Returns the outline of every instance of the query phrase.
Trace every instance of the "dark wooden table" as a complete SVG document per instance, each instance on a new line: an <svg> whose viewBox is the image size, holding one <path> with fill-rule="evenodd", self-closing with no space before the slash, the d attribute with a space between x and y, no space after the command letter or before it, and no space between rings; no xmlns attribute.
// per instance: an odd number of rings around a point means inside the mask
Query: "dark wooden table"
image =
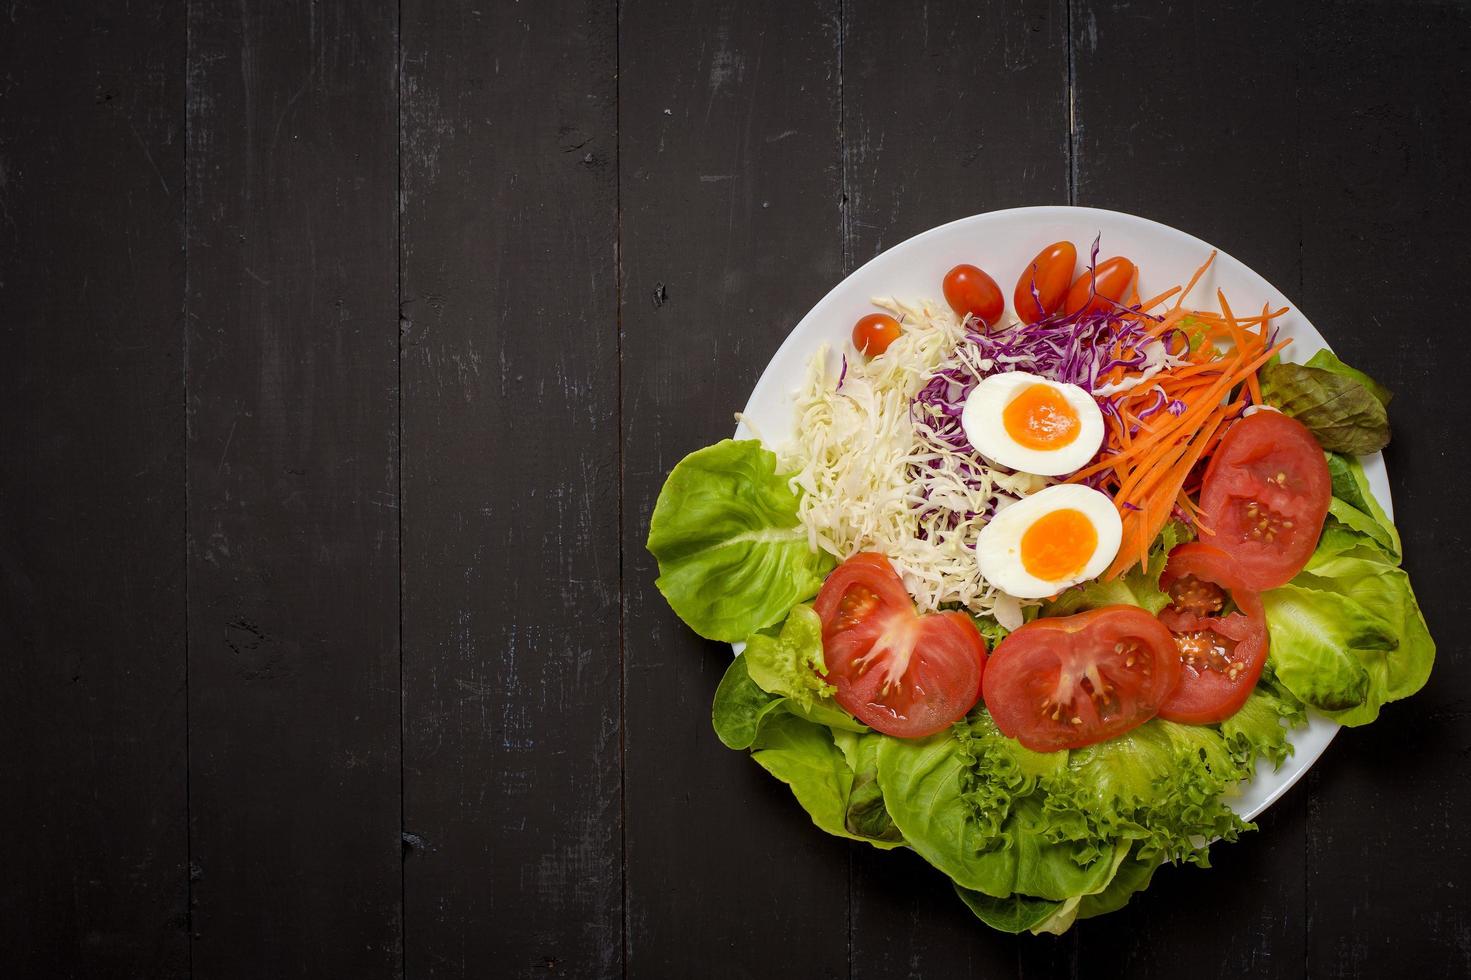
<svg viewBox="0 0 1471 980"><path fill-rule="evenodd" d="M1111 3L1064 0L576 3L418 0L20 2L0 13L0 777L8 856L0 884L0 976L641 977L1465 976L1471 969L1471 665L1456 621L1468 606L1466 231L1471 218L1471 10L1458 3ZM684 630L657 595L643 537L657 488L681 455L718 438L789 327L855 264L934 223L1011 205L1070 202L1136 212L1209 238L1284 288L1345 356L1397 390L1389 467L1410 567L1441 655L1426 691L1351 732L1209 872L1168 868L1128 908L1054 940L988 932L920 860L823 837L778 784L711 734L707 706L729 652Z"/></svg>

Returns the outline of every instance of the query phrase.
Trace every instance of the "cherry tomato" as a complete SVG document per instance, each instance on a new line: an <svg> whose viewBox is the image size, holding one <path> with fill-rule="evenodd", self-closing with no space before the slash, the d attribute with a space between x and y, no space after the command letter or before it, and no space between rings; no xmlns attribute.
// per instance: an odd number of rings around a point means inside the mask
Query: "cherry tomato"
<svg viewBox="0 0 1471 980"><path fill-rule="evenodd" d="M1136 606L1118 605L1065 617L1036 619L1011 633L999 644L988 662L983 684L985 702L1000 731L1036 751L1078 748L1121 735L1154 716L1180 679L1181 663L1172 634L1156 617Z"/></svg>
<svg viewBox="0 0 1471 980"><path fill-rule="evenodd" d="M852 332L852 340L855 348L871 357L883 354L893 342L899 338L902 332L901 325L894 317L883 313L873 313L860 318L855 325Z"/></svg>
<svg viewBox="0 0 1471 980"><path fill-rule="evenodd" d="M1172 603L1158 616L1176 639L1182 670L1179 683L1158 712L1162 718L1189 724L1213 724L1229 718L1244 704L1259 678L1268 653L1268 634L1263 607L1256 592L1241 588L1239 567L1225 551L1211 545L1193 541L1173 549L1161 578L1161 589L1169 595ZM1236 609L1222 616L1228 592Z"/></svg>
<svg viewBox="0 0 1471 980"><path fill-rule="evenodd" d="M957 315L963 318L969 314L990 327L1000 319L1004 309L1004 298L995 280L977 266L961 264L952 268L945 276L943 282L943 292L948 303Z"/></svg>
<svg viewBox="0 0 1471 980"><path fill-rule="evenodd" d="M1331 499L1331 481L1323 451L1309 430L1299 422L1277 411L1259 411L1234 423L1212 455L1204 476L1201 494L1202 540L1223 550L1236 562L1241 586L1259 591L1283 585L1304 567L1316 546Z"/></svg>
<svg viewBox="0 0 1471 980"><path fill-rule="evenodd" d="M824 656L828 670L826 680L837 688L834 699L860 721L883 733L913 739L938 732L965 715L979 700L986 653L985 642L967 615L956 612L917 615L909 595L886 557L877 553L861 553L849 559L828 576L813 605L822 621Z"/></svg>
<svg viewBox="0 0 1471 980"><path fill-rule="evenodd" d="M1036 322L1054 313L1060 308L1069 289L1077 259L1077 248L1069 241L1059 241L1043 249L1026 268L1019 279L1013 296L1013 307L1019 319L1028 324Z"/></svg>
<svg viewBox="0 0 1471 980"><path fill-rule="evenodd" d="M1095 269L1084 272L1072 285L1068 291L1064 305L1065 313L1072 314L1084 309L1088 313L1111 308L1125 296L1136 274L1136 266L1125 257L1113 257L1097 264Z"/></svg>

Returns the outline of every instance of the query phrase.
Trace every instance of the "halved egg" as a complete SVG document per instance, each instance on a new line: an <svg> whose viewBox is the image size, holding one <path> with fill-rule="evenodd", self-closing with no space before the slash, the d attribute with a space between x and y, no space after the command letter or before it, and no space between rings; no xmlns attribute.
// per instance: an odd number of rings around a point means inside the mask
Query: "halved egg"
<svg viewBox="0 0 1471 980"><path fill-rule="evenodd" d="M1045 488L1002 509L978 532L976 548L977 565L984 580L1015 598L1040 598L1054 595L1067 587L1098 577L1117 555L1122 536L1121 517L1112 500L1103 492L1081 485L1062 484Z"/></svg>
<svg viewBox="0 0 1471 980"><path fill-rule="evenodd" d="M1023 472L1047 476L1065 475L1084 467L1098 451L1104 438L1104 419L1093 396L1079 386L1053 381L1024 372L1009 372L986 377L970 392L962 411L962 426L973 448L993 463Z"/></svg>

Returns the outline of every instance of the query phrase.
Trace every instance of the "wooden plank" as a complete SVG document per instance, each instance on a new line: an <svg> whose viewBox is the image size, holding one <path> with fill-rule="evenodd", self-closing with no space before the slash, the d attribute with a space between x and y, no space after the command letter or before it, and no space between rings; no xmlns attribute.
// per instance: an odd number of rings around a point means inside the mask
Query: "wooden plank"
<svg viewBox="0 0 1471 980"><path fill-rule="evenodd" d="M0 971L9 976L182 977L188 970L184 591L182 309L184 287L183 14L173 4L143 1L123 16L76 4L12 4L0 33L0 328L0 647L0 779L5 801L0 826L11 845L0 890Z"/></svg>
<svg viewBox="0 0 1471 980"><path fill-rule="evenodd" d="M1000 0L927 3L922 10L873 0L846 4L843 37L844 165L849 198L846 244L852 267L922 230L971 214L1027 204L1067 202L1067 10L1061 0ZM852 977L1007 975L1029 962L1020 954L1056 945L1052 940L1020 941L984 927L958 900L945 877L911 856L860 852L854 861ZM985 261L981 256L955 256L955 261ZM1003 282L1013 270L990 270ZM935 270L935 296L945 270Z"/></svg>
<svg viewBox="0 0 1471 980"><path fill-rule="evenodd" d="M1471 795L1459 775L1471 750L1471 717L1465 695L1471 676L1457 625L1467 599L1456 563L1467 553L1471 530L1463 497L1465 455L1459 435L1471 425L1471 405L1464 393L1471 362L1459 316L1456 287L1464 270L1465 230L1471 215L1471 110L1463 94L1471 57L1471 12L1463 5L1332 3L1301 20L1298 77L1302 134L1298 167L1302 220L1303 302L1340 354L1399 393L1389 409L1394 436L1386 455L1408 569L1439 652L1428 686L1411 700L1388 706L1371 727L1342 733L1313 774L1309 834L1308 914L1312 925L1306 965L1313 977L1464 976L1471 972L1471 906L1464 892L1471 877L1471 847L1464 829L1471 820Z"/></svg>
<svg viewBox="0 0 1471 980"><path fill-rule="evenodd" d="M1299 133L1292 108L1294 45L1290 6L1264 2L1233 8L1202 2L1134 8L1083 2L1074 4L1071 18L1075 97L1073 161L1076 203L1138 213L1199 235L1238 257L1295 299L1299 284L1297 181L1293 160ZM1259 833L1213 849L1213 869L1164 868L1149 889L1121 912L1078 926L1076 961L1130 976L1301 976L1304 953L1304 788L1300 786L1262 818ZM1220 69L1193 62L1168 69L1169 84L1141 84L1141 52L1207 51L1223 53L1209 60L1228 66L1229 85Z"/></svg>
<svg viewBox="0 0 1471 980"><path fill-rule="evenodd" d="M414 975L611 977L621 970L621 846L616 237L616 10L602 3L468 5L409 0L403 4L403 363L405 825L412 846L405 863L407 972Z"/></svg>
<svg viewBox="0 0 1471 980"><path fill-rule="evenodd" d="M668 2L627 3L620 24L620 194L622 205L622 348L626 902L627 974L638 977L743 976L846 977L848 968L847 846L815 829L787 790L741 754L723 748L710 729L709 701L730 658L730 648L700 640L677 620L655 588L656 566L644 548L650 511L666 474L684 454L727 436L760 370L793 325L842 274L837 43L839 4Z"/></svg>
<svg viewBox="0 0 1471 980"><path fill-rule="evenodd" d="M401 970L401 917L397 487L396 3L338 0L294 7L196 0L189 5L188 451L190 796L194 868L193 965L197 976L393 976Z"/></svg>

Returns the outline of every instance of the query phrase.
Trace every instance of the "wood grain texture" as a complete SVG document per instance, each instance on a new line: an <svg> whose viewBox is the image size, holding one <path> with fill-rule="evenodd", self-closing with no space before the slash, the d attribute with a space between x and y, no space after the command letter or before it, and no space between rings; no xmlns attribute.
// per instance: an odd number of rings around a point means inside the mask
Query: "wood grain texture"
<svg viewBox="0 0 1471 980"><path fill-rule="evenodd" d="M401 967L396 248L397 119L396 3L347 0L297 5L194 0L189 9L188 178L188 496L190 792L193 856L193 965L196 976L396 976Z"/></svg>
<svg viewBox="0 0 1471 980"><path fill-rule="evenodd" d="M842 50L843 162L848 201L845 242L849 271L880 252L930 227L972 214L1016 206L1067 202L1067 24L1065 4L1056 0L931 1L919 8L870 0L845 3ZM945 876L910 855L884 854L853 847L851 977L1009 976L1055 940L1017 939L988 929L959 901ZM986 266L985 242L976 242L977 254L954 257ZM946 268L935 269L935 297Z"/></svg>
<svg viewBox="0 0 1471 980"><path fill-rule="evenodd" d="M1471 362L1458 310L1471 208L1471 108L1463 94L1471 77L1471 12L1464 5L1331 3L1301 24L1300 96L1301 152L1297 161L1303 216L1303 303L1346 361L1366 368L1398 394L1389 408L1395 438L1385 452L1408 569L1439 652L1427 687L1410 701L1388 705L1373 726L1341 734L1310 776L1307 970L1312 977L1471 976L1471 848L1466 835L1471 803L1462 778L1471 749L1471 661L1460 622L1467 606L1461 565L1471 538L1464 497L1466 462L1463 433L1471 426L1471 404L1465 393Z"/></svg>
<svg viewBox="0 0 1471 980"><path fill-rule="evenodd" d="M65 4L12 4L0 17L0 500L0 829L10 846L0 888L0 974L11 977L179 977L187 973L184 571L182 540L184 422L182 360L184 164L183 115L184 19L176 4L142 1L125 13Z"/></svg>
<svg viewBox="0 0 1471 980"><path fill-rule="evenodd" d="M405 820L407 972L412 976L597 977L618 975L622 955L618 481L616 17L604 3L450 5L410 0L404 4L402 151Z"/></svg>
<svg viewBox="0 0 1471 980"><path fill-rule="evenodd" d="M656 565L645 549L649 515L665 475L683 455L728 435L761 368L793 325L842 274L837 4L626 2L620 30L620 193L622 208L623 511L627 975L634 977L756 977L776 971L803 978L844 977L848 974L847 846L818 832L787 790L744 756L723 747L711 732L709 702L730 659L729 646L701 641L677 620L655 588Z"/></svg>

